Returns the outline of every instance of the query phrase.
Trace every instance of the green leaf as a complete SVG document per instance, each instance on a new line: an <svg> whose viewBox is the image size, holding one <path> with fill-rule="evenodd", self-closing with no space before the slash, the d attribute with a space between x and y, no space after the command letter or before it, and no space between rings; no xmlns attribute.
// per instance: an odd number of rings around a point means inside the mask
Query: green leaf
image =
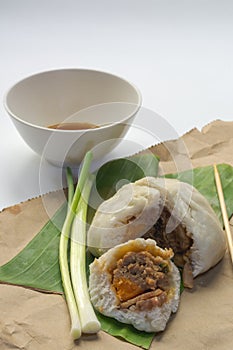
<svg viewBox="0 0 233 350"><path fill-rule="evenodd" d="M63 293L59 264L59 245L61 228L65 219L66 211L66 205L63 205L56 213L52 219L48 221L38 234L28 243L24 249L11 260L0 268L0 282L3 282L11 284L19 285L48 292Z"/></svg>
<svg viewBox="0 0 233 350"><path fill-rule="evenodd" d="M126 158L121 158L110 161L106 163L97 171L96 176L96 187L98 192L101 197L105 200L113 196L116 191L125 184L130 182L134 182L146 176L157 176L158 170L158 166L159 160L153 153L149 153L142 154L133 156Z"/></svg>

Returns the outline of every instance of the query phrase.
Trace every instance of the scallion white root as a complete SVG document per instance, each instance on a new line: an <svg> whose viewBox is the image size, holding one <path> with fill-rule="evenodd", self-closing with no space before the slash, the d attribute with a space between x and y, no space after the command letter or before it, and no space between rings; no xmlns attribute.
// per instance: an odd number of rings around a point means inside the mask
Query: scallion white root
<svg viewBox="0 0 233 350"><path fill-rule="evenodd" d="M68 258L67 254L68 246L68 242L69 238L63 234L61 234L60 243L59 256L61 276L62 276L62 282L65 295L67 304L69 311L71 322L71 334L73 338L74 339L78 339L81 335L81 327L78 310L75 298L73 292L69 273Z"/></svg>
<svg viewBox="0 0 233 350"><path fill-rule="evenodd" d="M97 333L100 329L100 324L96 316L91 303L89 295L87 282L86 275L86 227L87 215L88 201L93 181L93 177L89 176L86 182L77 208L77 212L73 222L71 233L70 262L71 276L73 287L74 293L78 307L81 324L82 332L87 333Z"/></svg>

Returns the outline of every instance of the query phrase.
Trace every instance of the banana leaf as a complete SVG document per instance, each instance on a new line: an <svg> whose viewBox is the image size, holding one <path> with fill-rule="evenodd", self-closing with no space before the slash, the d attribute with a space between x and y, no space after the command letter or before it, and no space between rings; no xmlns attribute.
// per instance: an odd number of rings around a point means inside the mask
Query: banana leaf
<svg viewBox="0 0 233 350"><path fill-rule="evenodd" d="M58 252L60 233L59 227L61 227L66 214L66 206L64 205L27 246L15 257L7 263L0 267L0 282L13 284L53 293L63 293L59 269ZM104 164L97 172L97 183L96 187L99 192L103 201L111 195L124 183L125 177L128 173L127 181L134 181L145 176L156 176L158 167L158 159L148 154L142 158L138 157L135 161L131 159L121 159L110 162L112 166ZM203 167L177 174L170 174L166 177L175 178L193 184L209 201L219 218L221 218L221 212L215 186L213 167ZM154 334L136 331L133 327L127 325L123 325L112 319L98 315L101 323L102 329L110 334L124 339L135 345L148 349L153 339ZM233 210L233 167L226 164L222 164L217 166L220 174L229 217L231 217ZM113 191L110 186L114 187Z"/></svg>
<svg viewBox="0 0 233 350"><path fill-rule="evenodd" d="M64 204L55 214L53 218L47 222L41 230L26 246L23 250L12 259L4 265L0 267L0 283L5 283L18 285L45 292L52 293L63 294L63 290L62 285L59 264L59 246L61 229L66 215L66 204Z"/></svg>
<svg viewBox="0 0 233 350"><path fill-rule="evenodd" d="M96 173L96 188L100 197L106 200L107 199L114 195L115 192L123 185L130 182L134 182L146 176L156 176L158 172L158 167L159 161L157 157L151 153L146 153L142 155L141 154L130 157L117 159L108 162L103 165Z"/></svg>

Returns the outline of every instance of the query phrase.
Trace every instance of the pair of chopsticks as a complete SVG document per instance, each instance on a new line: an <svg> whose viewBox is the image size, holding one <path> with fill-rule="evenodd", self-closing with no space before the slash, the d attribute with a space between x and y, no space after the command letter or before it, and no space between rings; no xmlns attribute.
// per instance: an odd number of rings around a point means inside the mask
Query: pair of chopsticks
<svg viewBox="0 0 233 350"><path fill-rule="evenodd" d="M229 252L231 257L232 265L233 263L233 240L231 232L228 218L224 196L222 188L220 176L216 165L214 165L214 169L215 179L217 190L221 208L223 220L225 228L226 235L228 243Z"/></svg>

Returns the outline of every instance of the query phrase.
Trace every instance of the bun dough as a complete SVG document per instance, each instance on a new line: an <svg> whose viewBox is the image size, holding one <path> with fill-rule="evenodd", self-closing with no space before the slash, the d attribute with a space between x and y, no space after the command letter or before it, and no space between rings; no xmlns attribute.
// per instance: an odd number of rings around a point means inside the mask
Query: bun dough
<svg viewBox="0 0 233 350"><path fill-rule="evenodd" d="M91 300L95 308L100 312L107 316L112 317L123 323L131 324L139 330L150 332L158 332L164 330L172 312L176 312L179 304L180 290L180 274L176 266L170 261L171 251L161 249L156 244L155 240L138 238L138 239L126 242L111 249L93 262L90 266L90 270L89 287ZM160 306L156 306L149 310L140 310L123 309L119 307L119 300L112 284L112 274L111 272L116 266L117 261L128 251L146 251L150 251L153 256L160 256L168 261L169 271L168 273L170 286L170 293L167 301Z"/></svg>
<svg viewBox="0 0 233 350"><path fill-rule="evenodd" d="M219 221L208 201L192 186L174 179L167 179L161 178L147 177L132 183L124 186L111 198L100 205L94 217L88 233L88 245L91 251L95 256L99 256L112 247L132 239L142 237L158 220L165 206L172 215L172 219L168 220L166 230L172 234L174 226L180 223L185 229L188 235L193 241L190 251L190 258L192 269L193 277L206 271L220 261L224 255L226 247L226 241L225 236Z"/></svg>
<svg viewBox="0 0 233 350"><path fill-rule="evenodd" d="M93 255L100 256L110 248L126 241L140 237L150 229L151 227L159 218L164 204L166 193L166 189L159 190L155 187L150 186L150 178L145 178L143 183L138 182L126 184L118 190L115 195L101 204L98 209L94 217L91 225L89 229L87 238L89 248Z"/></svg>

